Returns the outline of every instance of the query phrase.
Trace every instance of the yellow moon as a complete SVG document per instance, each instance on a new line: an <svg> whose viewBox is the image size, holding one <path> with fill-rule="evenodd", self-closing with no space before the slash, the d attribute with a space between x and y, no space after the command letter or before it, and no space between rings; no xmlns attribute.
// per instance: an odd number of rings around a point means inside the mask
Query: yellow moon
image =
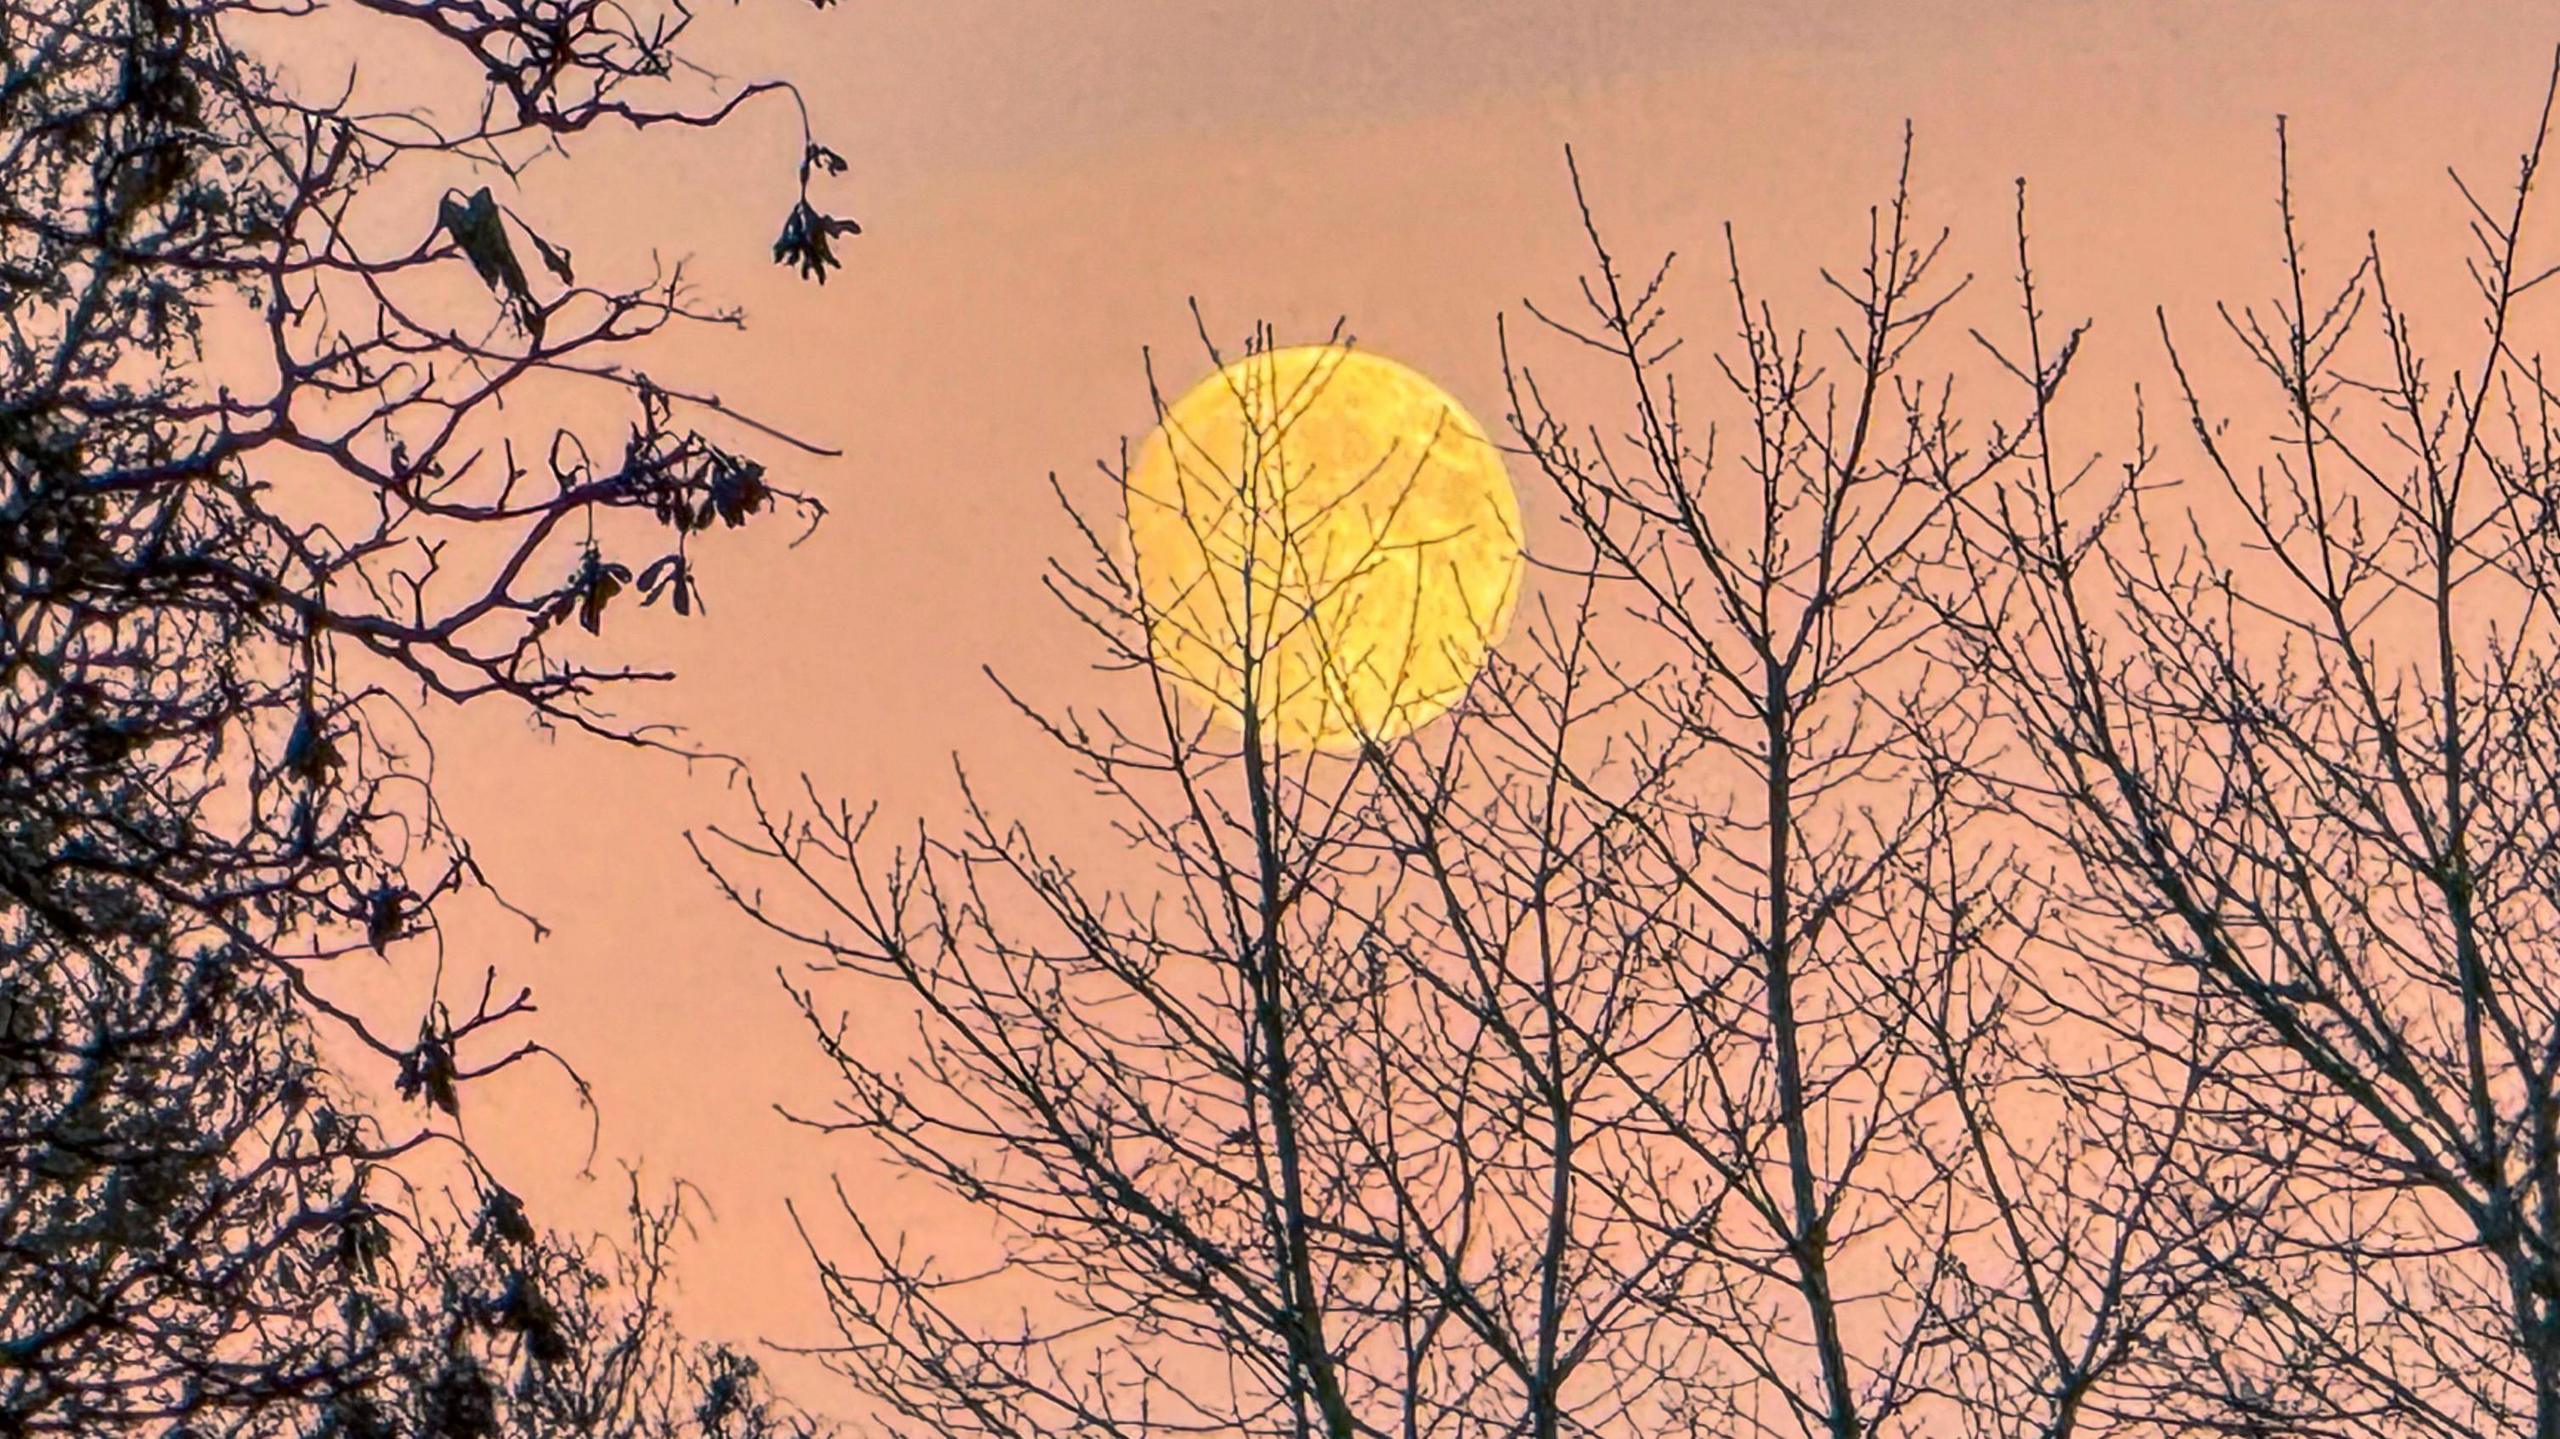
<svg viewBox="0 0 2560 1439"><path fill-rule="evenodd" d="M1449 394L1409 368L1365 351L1325 344L1268 350L1227 365L1170 403L1126 475L1126 505L1139 605L1156 667L1193 700L1239 730L1251 715L1257 737L1295 749L1350 750L1396 737L1440 715L1465 693L1508 624L1524 577L1515 490L1487 433Z"/></svg>

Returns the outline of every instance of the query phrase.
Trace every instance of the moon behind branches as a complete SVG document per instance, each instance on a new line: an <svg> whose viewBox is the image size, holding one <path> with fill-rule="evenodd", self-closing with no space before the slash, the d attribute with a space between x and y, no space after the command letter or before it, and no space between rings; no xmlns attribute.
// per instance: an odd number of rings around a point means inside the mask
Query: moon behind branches
<svg viewBox="0 0 2560 1439"><path fill-rule="evenodd" d="M1454 398L1413 370L1374 354L1332 344L1268 350L1229 364L1170 403L1127 474L1125 499L1141 607L1156 664L1189 699L1241 730L1249 684L1259 725L1287 748L1347 751L1402 735L1442 714L1465 693L1508 624L1525 572L1516 497L1497 448Z"/></svg>

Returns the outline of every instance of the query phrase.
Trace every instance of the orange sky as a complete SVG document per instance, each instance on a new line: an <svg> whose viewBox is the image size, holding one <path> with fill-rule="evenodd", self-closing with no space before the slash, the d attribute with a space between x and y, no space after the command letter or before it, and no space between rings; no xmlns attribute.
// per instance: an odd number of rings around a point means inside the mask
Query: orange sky
<svg viewBox="0 0 2560 1439"><path fill-rule="evenodd" d="M847 452L788 472L834 513L796 552L780 524L718 540L703 566L708 618L626 614L618 636L636 661L673 663L683 680L640 702L752 761L773 788L800 772L897 820L948 814L955 749L998 795L1072 837L1080 811L979 672L987 664L1046 699L1090 700L1089 647L1037 586L1038 561L1073 541L1045 489L1051 470L1079 477L1149 420L1140 347L1180 386L1202 369L1184 302L1196 295L1224 340L1267 318L1285 340L1319 338L1335 317L1500 423L1494 316L1528 296L1566 295L1582 259L1561 158L1571 142L1622 254L1685 253L1674 296L1701 348L1725 334L1719 223L1735 221L1746 263L1780 306L1813 297L1815 262L1853 263L1907 117L1918 126L1921 216L1957 228L1951 265L1980 275L1959 324L2008 325L2010 184L2031 178L2041 279L2056 318L2097 318L2066 449L2122 443L2132 381L2165 385L2151 305L2205 343L2214 299L2259 299L2273 283L2272 116L2290 112L2315 264L2349 257L2369 224L2397 243L2419 304L2453 291L2460 213L2444 165L2497 187L2523 144L2560 26L2547 6L2518 3L1641 3L1637 0L1077 0L847 0L822 13L790 0L705 8L700 56L736 79L785 73L805 86L821 135L852 160L845 204L867 227L824 290L766 263L797 134L780 106L717 133L589 143L529 207L589 264L644 234L752 323L660 346L649 367ZM934 1230L922 1187L878 1184L770 1108L824 1106L827 1079L771 974L798 961L725 909L683 848L682 829L744 812L716 774L583 742L540 743L497 713L443 724L445 801L493 874L558 932L538 949L498 916L457 910L450 928L458 965L488 954L537 991L542 1036L581 1065L605 1106L602 1183L575 1177L584 1131L564 1086L534 1073L483 1087L465 1116L501 1172L569 1224L612 1222L617 1157L698 1182L721 1217L689 1259L685 1313L706 1334L808 1341L825 1337L814 1282L781 1207L845 1170L877 1215ZM1551 506L1523 493L1533 553ZM867 1015L863 1032L896 1044L896 1016Z"/></svg>

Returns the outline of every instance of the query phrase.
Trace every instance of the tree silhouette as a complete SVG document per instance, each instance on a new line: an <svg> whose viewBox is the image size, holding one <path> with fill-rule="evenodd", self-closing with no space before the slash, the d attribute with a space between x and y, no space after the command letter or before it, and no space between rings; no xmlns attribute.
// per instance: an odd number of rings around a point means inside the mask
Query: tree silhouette
<svg viewBox="0 0 2560 1439"><path fill-rule="evenodd" d="M1991 412L1958 413L1933 336L1955 295L1898 187L1857 270L1822 276L1846 308L1829 348L1779 324L1727 245L1736 332L1703 403L1679 387L1662 273L1623 270L1592 220L1581 313L1530 312L1550 340L1615 381L1608 421L1570 418L1549 364L1503 338L1513 448L1563 521L1522 627L1446 721L1344 758L1298 753L1185 706L1108 503L1075 518L1088 550L1048 582L1130 680L1127 707L1023 711L1111 808L1112 846L1053 846L963 782L967 822L898 843L812 788L696 845L726 895L810 962L791 989L844 1082L834 1110L806 1121L922 1174L991 1222L992 1258L919 1258L873 1207L841 1194L855 1252L812 1241L843 1337L827 1354L902 1434L1241 1434L2560 1435L2560 1015L2552 990L2556 402L2525 325L2550 278L2526 230L2551 114L2549 95L2508 203L2463 187L2481 309L2450 374L2423 347L2375 242L2337 279L2314 282L2278 128L2283 271L2273 307L2221 310L2278 423L2224 423L2164 308L2161 355L2187 420L2176 460L2143 431L2120 464L2069 461L2054 406L2086 334L2048 323L2019 188L2016 320L1977 328L1970 360L2012 386ZM914 1011L913 1045L881 1052L850 1040L843 1015L887 994ZM1277 422L1232 457L1238 495L1290 449ZM1326 518L1280 512L1274 554Z"/></svg>
<svg viewBox="0 0 2560 1439"><path fill-rule="evenodd" d="M490 702L625 743L683 751L674 735L613 717L609 696L650 674L613 664L596 637L631 589L687 615L697 606L696 539L787 505L818 513L717 435L752 425L631 369L620 354L673 324L736 319L693 301L680 269L610 281L623 256L571 257L512 209L528 160L597 129L715 125L777 84L698 90L681 6L371 0L330 7L234 0L9 0L0 10L0 933L0 1430L15 1433L489 1433L473 1408L430 1404L410 1348L431 1328L456 1356L518 1331L421 1313L401 1273L505 1264L529 1283L577 1279L580 1260L530 1231L492 1250L417 1223L392 1166L423 1147L455 1148L461 1095L474 1078L548 1052L511 1024L533 1006L489 977L466 1007L438 1000L406 1035L330 999L330 961L432 932L437 902L483 877L438 807L419 706ZM386 46L466 61L466 90L370 104L260 63L272 38L323 23L355 25ZM774 258L823 280L853 223L817 209L814 187L844 162L804 135ZM576 1423L531 1417L558 1376L544 1372L501 1407L509 1433L657 1433L625 1398ZM369 1112L317 1057L336 1045L394 1065L416 1119ZM552 1357L645 1357L653 1375L611 1381L635 1397L694 1361L656 1337L625 1343L592 1326ZM528 434L499 411L540 397L552 406L620 399L626 425ZM705 1376L739 1394L715 1418L735 1433L756 1402L735 1369ZM610 1297L552 1295L561 1313L614 1314ZM433 102L460 99L468 121L437 122Z"/></svg>
<svg viewBox="0 0 2560 1439"><path fill-rule="evenodd" d="M1346 758L1288 751L1242 710L1240 733L1187 708L1154 639L1163 620L1104 514L1076 519L1089 548L1048 583L1133 680L1127 709L1023 711L1110 806L1118 853L1054 849L963 781L967 824L898 844L814 790L695 841L716 882L744 912L807 951L812 975L791 989L844 1082L833 1111L806 1120L925 1176L991 1221L999 1249L986 1262L917 1258L873 1206L844 1199L856 1253L816 1249L844 1342L825 1352L901 1433L960 1435L2068 1434L2103 1430L2160 1392L2161 1327L2190 1323L2232 1215L2190 1200L2197 1094L2128 1069L2082 1074L2066 1018L2036 1007L2019 945L2043 926L1992 811L1995 742L1922 587L1956 562L1959 516L2030 456L2030 405L1971 442L1922 362L1952 294L1898 184L1840 298L1842 361L1827 367L1728 268L1737 339L1712 372L1739 443L1720 451L1676 384L1662 274L1623 271L1584 208L1593 261L1578 314L1531 313L1554 346L1611 389L1609 422L1567 419L1541 366L1504 341L1515 449L1567 524L1522 629L1446 722ZM843 1015L887 991L916 1011L914 1046L879 1053L848 1038ZM1243 498L1291 449L1278 416L1214 464ZM1319 609L1305 596L1267 624L1228 623L1244 694L1267 647ZM1203 547L1207 564L1282 553L1329 518L1280 509L1274 544Z"/></svg>
<svg viewBox="0 0 2560 1439"><path fill-rule="evenodd" d="M2224 1299L2177 1334L2176 1412L2253 1433L2560 1433L2560 1140L2551 922L2549 760L2553 745L2551 396L2526 329L2545 273L2529 256L2528 218L2552 118L2548 95L2509 198L2493 207L2455 179L2474 241L2478 328L2432 359L2374 240L2342 274L2318 278L2301 229L2279 124L2282 266L2272 304L2221 312L2276 422L2225 425L2164 310L2160 326L2201 482L2165 499L2160 452L2146 441L2118 467L2065 468L2044 444L2028 474L1967 514L1966 577L1945 600L1953 647L1979 675L1978 700L2026 760L2000 777L2002 804L2042 833L2055 860L2044 895L2070 970L2049 969L2048 995L2105 1027L2118 1051L2186 1072L2216 1124L2184 1188L2243 1217L2242 1232L2209 1252ZM2204 1030L2207 1059L2158 1053L2160 1033Z"/></svg>

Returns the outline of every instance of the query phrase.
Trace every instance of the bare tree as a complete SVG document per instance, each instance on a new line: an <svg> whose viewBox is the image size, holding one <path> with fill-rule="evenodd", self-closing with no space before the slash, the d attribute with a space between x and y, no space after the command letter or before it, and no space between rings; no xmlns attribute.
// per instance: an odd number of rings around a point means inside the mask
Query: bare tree
<svg viewBox="0 0 2560 1439"><path fill-rule="evenodd" d="M1715 363L1743 423L1730 453L1685 424L1657 271L1640 280L1621 271L1583 205L1597 271L1582 287L1587 317L1546 323L1619 368L1635 421L1620 433L1558 420L1522 367L1511 367L1515 426L1589 548L1589 572L1628 598L1643 636L1629 648L1671 657L1645 684L1648 753L1697 756L1672 768L1638 846L1644 880L1678 919L1661 974L1634 981L1663 1023L1614 1060L1645 1104L1639 1157L1595 1178L1647 1232L1683 1234L1698 1251L1672 1317L1699 1340L1701 1417L1717 1432L2070 1434L2090 1426L2088 1402L2162 1319L2185 1280L2176 1242L2209 1221L2167 1212L2186 1115L2178 1095L2134 1115L2120 1094L2060 1086L2063 1049L2041 1013L2022 1007L2016 947L2040 928L2000 836L1977 823L1982 733L1957 670L1930 657L1936 617L1918 597L1953 542L1949 519L2029 443L2025 427L1996 420L1969 442L1951 404L1954 372L1918 373L1925 335L1964 286L1931 279L1948 236L1914 232L1907 138L1900 178L1854 274L1821 276L1851 317L1818 348L1752 297L1729 230L1728 271L1740 356Z"/></svg>
<svg viewBox="0 0 2560 1439"><path fill-rule="evenodd" d="M298 1432L328 1403L378 1380L398 1346L350 1307L384 1295L386 1165L446 1139L470 1080L547 1051L510 1023L533 1004L489 974L387 1031L331 998L330 961L432 933L437 902L483 877L438 807L419 707L486 701L629 743L682 750L675 736L612 715L609 696L653 675L616 664L591 639L625 590L695 609L697 539L795 500L719 436L754 426L627 367L628 348L675 323L736 320L697 303L678 270L609 281L620 256L573 257L518 216L527 162L601 128L714 125L774 85L698 91L683 6L373 0L330 6L243 0L8 0L0 6L0 1428L12 1433ZM285 77L260 64L255 39L325 21L467 62L465 91L359 104L339 78ZM778 258L822 279L851 223L817 209L811 186L844 162L808 138L780 167ZM415 1118L368 1115L314 1058L324 1033L395 1066ZM543 396L552 404L619 402L630 418L608 431L527 433L498 411Z"/></svg>
<svg viewBox="0 0 2560 1439"><path fill-rule="evenodd" d="M1419 901L1371 777L1380 765L1287 751L1247 703L1241 740L1177 700L1140 574L1092 527L1090 565L1055 572L1052 586L1141 680L1143 723L1071 714L1041 722L1076 769L1116 802L1118 832L1157 877L1147 892L1092 883L968 793L972 823L960 836L875 855L864 816L826 805L800 817L761 807L753 831L705 836L696 846L730 896L770 927L817 950L819 968L896 987L921 1010L914 1069L845 1044L814 989L794 988L847 1084L827 1127L858 1133L986 1212L1004 1230L1008 1255L991 1274L952 1273L906 1258L893 1238L862 1224L862 1260L824 1270L846 1344L831 1356L892 1419L921 1434L1476 1432L1518 1403L1553 1414L1527 1357L1555 1346L1518 1313L1524 1248L1548 1227L1502 1206L1543 1201L1548 1182L1516 1167L1524 1134L1502 1095L1453 1090L1423 1066L1482 1047L1453 1032L1435 1045L1431 997L1413 979L1423 947L1398 916ZM1232 667L1249 696L1270 649L1304 627L1303 609L1264 625L1235 614L1225 632L1254 638ZM1285 426L1269 415L1232 458L1241 502L1281 459ZM974 1292L989 1282L1039 1291L1016 1327L995 1328ZM1289 549L1327 517L1276 508L1249 521ZM799 894L767 896L733 870L772 865ZM1259 533L1229 552L1268 553Z"/></svg>
<svg viewBox="0 0 2560 1439"><path fill-rule="evenodd" d="M1995 788L2050 844L2048 995L2104 1029L2154 1093L2193 1090L2212 1122L2187 1165L2184 1202L2240 1216L2227 1238L2196 1246L2214 1292L2168 1331L2151 1398L2169 1422L2256 1434L2560 1434L2560 1020L2552 985L2553 743L2551 394L2524 333L2544 273L2528 258L2527 218L2551 120L2548 97L2509 199L2494 209L2455 179L2472 228L2479 325L2441 362L2398 302L2379 242L2317 280L2278 126L2282 267L2273 303L2219 312L2280 423L2225 423L2206 400L2190 346L2160 317L2200 480L2170 495L2159 450L2142 438L2120 466L2062 462L2045 436L2055 356L2030 289L2020 378L2035 382L2037 442L2020 475L1967 508L1966 578L1944 598L1955 649L1974 670L1983 711L2016 746Z"/></svg>
<svg viewBox="0 0 2560 1439"><path fill-rule="evenodd" d="M969 822L955 834L884 841L867 812L804 794L695 841L707 869L744 912L806 951L811 977L787 981L844 1082L834 1110L806 1121L922 1174L991 1222L999 1251L984 1263L917 1257L872 1206L840 1193L856 1254L814 1245L844 1342L824 1351L902 1434L1123 1434L2071 1434L2105 1427L2096 1397L2172 1317L2218 1211L2184 1209L2187 1097L2076 1084L2056 1015L2019 1015L2018 937L2043 923L2004 850L1982 838L1981 718L1927 645L1939 622L1921 583L1946 563L1957 512L2025 447L2023 423L1962 444L1944 383L1914 377L1923 337L1951 298L1899 186L1851 280L1838 381L1730 272L1739 345L1717 369L1743 440L1733 456L1688 426L1674 380L1660 275L1624 273L1592 224L1587 316L1538 319L1615 387L1617 422L1568 422L1505 339L1517 449L1571 522L1519 634L1446 721L1339 756L1288 749L1245 703L1222 728L1165 655L1166 606L1115 535L1131 469L1107 468L1111 503L1076 520L1088 549L1048 582L1132 682L1131 710L1021 710L1110 805L1117 850L1070 859L963 784ZM1239 695L1322 607L1289 591L1287 566L1334 518L1263 501L1260 476L1292 463L1285 404L1228 454L1201 457L1261 539L1201 545L1220 596L1281 596L1181 637L1224 636ZM847 1038L844 1014L888 995L915 1009L913 1047L879 1054ZM1265 336L1227 374L1260 375Z"/></svg>

